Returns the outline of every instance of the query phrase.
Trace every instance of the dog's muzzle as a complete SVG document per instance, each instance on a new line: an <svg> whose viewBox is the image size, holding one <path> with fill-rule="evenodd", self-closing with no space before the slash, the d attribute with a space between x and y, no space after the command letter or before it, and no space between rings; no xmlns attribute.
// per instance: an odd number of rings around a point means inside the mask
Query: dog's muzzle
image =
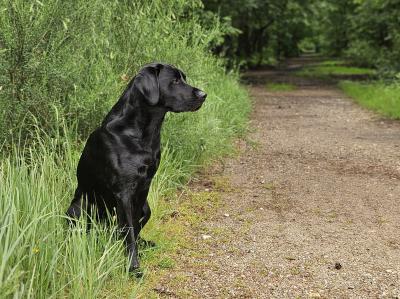
<svg viewBox="0 0 400 299"><path fill-rule="evenodd" d="M207 96L208 95L204 92L200 90L197 90L195 93L196 97L203 101L205 101L205 100Z"/></svg>

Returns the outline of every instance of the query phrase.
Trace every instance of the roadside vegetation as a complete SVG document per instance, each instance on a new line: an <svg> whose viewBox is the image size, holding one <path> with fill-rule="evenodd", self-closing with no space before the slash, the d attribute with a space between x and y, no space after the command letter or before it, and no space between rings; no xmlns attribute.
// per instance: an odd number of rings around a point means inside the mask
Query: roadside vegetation
<svg viewBox="0 0 400 299"><path fill-rule="evenodd" d="M0 143L1 147L0 168L0 295L6 298L119 298L134 297L142 292L143 285L153 280L153 273L171 267L173 262L167 253L174 250L182 226L165 224L178 208L174 199L177 188L181 188L194 172L212 159L232 151L231 140L245 131L250 106L246 90L239 86L237 72L225 73L224 61L211 55L209 51L224 33L225 28L216 16L210 15L206 27L200 20L202 6L200 1L77 1L48 0L43 2L1 1L0 28ZM145 278L138 280L128 274L124 246L112 229L99 224L86 234L84 218L75 229L69 230L64 216L76 185L75 170L85 140L116 101L129 80L142 65L152 61L164 61L175 65L185 71L190 82L206 91L209 97L200 112L168 115L162 132L163 152L160 168L153 182L149 199L153 212L151 220L144 230L144 238L154 241L158 245L153 248L142 246L140 252Z"/></svg>
<svg viewBox="0 0 400 299"><path fill-rule="evenodd" d="M338 86L346 93L362 106L373 110L390 118L396 119L400 119L400 85L397 83L388 84L383 82L369 82L361 83L363 82L341 81Z"/></svg>
<svg viewBox="0 0 400 299"><path fill-rule="evenodd" d="M348 66L344 64L338 63L335 64L330 61L326 61L316 65L309 66L303 69L296 72L296 74L300 76L311 77L320 77L318 78L333 77L359 75L364 75L371 76L375 74L376 72L374 69L357 67L352 66Z"/></svg>

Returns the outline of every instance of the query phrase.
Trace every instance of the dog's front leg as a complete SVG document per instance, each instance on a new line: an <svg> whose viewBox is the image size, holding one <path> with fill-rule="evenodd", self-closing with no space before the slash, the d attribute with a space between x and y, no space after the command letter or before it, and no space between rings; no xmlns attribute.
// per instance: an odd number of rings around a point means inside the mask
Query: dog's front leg
<svg viewBox="0 0 400 299"><path fill-rule="evenodd" d="M138 228L136 227L134 219L136 219L135 215L133 215L135 211L132 206L133 202L132 192L125 192L120 193L117 197L117 215L119 228L121 232L125 239L126 246L130 263L129 272L136 272L139 268L139 264L137 250L137 246L135 236L135 232Z"/></svg>

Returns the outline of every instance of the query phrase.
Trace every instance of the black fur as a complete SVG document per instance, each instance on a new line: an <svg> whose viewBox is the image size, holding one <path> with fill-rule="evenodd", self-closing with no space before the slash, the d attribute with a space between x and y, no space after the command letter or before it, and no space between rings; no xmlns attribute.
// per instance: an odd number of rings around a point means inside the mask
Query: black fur
<svg viewBox="0 0 400 299"><path fill-rule="evenodd" d="M90 134L80 159L77 170L78 185L73 199L67 213L71 220L79 218L83 211L89 215L95 206L98 219L107 219L107 212L112 213L116 210L119 227L124 236L130 261L130 271L137 270L139 266L137 251L137 241L140 231L149 219L151 212L147 201L147 197L151 181L157 170L160 160L160 132L162 123L167 112L182 112L199 110L207 95L202 91L187 84L183 72L170 65L158 63L153 63L143 67L137 76L133 78L120 98L105 118L100 127Z"/></svg>

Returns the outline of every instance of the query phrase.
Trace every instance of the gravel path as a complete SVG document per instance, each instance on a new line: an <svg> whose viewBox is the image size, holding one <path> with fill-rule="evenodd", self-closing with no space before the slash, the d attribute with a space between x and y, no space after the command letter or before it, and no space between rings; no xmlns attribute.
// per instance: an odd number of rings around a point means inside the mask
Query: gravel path
<svg viewBox="0 0 400 299"><path fill-rule="evenodd" d="M238 142L242 155L227 161L223 171L217 175L229 180L230 187L222 192L222 206L192 235L193 246L180 252L177 266L163 282L163 287L173 289L168 297L219 298L400 298L400 123L386 120L356 105L332 85L317 80L296 78L289 71L298 64L305 64L304 60L292 60L285 71L253 71L246 76L254 84L249 87L254 100L254 110L251 120L252 131L247 142ZM297 91L270 93L264 88L265 81L292 82L298 86Z"/></svg>

